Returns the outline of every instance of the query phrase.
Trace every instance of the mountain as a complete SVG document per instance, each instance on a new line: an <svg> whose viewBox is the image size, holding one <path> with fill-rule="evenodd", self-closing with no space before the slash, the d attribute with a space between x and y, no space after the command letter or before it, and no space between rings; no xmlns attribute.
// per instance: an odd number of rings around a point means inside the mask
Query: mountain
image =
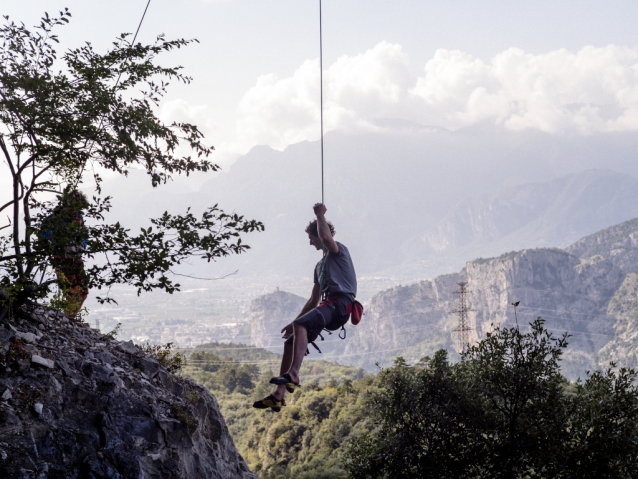
<svg viewBox="0 0 638 479"><path fill-rule="evenodd" d="M337 238L349 247L360 276L389 275L403 282L458 270L467 258L496 255L502 251L537 246L565 246L583 236L638 215L636 190L638 138L635 134L614 134L575 138L554 136L532 131L516 132L482 126L453 131L428 128L353 134L330 132L325 139L325 197L329 218L336 226ZM321 198L319 142L301 142L280 152L261 145L240 158L228 169L213 176L196 191L189 191L181 179L152 191L140 172L132 172L129 179L105 183L105 192L114 194L114 213L131 227L146 225L146 218L164 211L185 211L189 205L197 212L210 205L219 204L221 208L264 221L267 231L245 237L252 249L249 253L211 264L196 262L181 267L180 271L211 278L239 269L238 276L254 282L275 277L308 280L317 257L308 244L303 228L313 218L311 206ZM587 171L595 168L609 171Z"/></svg>
<svg viewBox="0 0 638 479"><path fill-rule="evenodd" d="M552 181L531 183L500 189L490 193L463 200L448 212L442 220L422 233L407 240L402 246L406 258L401 267L414 268L414 259L423 258L418 264L428 264L430 270L448 271L461 266L461 258L493 256L508 251L539 247L565 247L586 235L634 217L638 215L638 179L608 170L588 170L558 178Z"/></svg>
<svg viewBox="0 0 638 479"><path fill-rule="evenodd" d="M625 272L629 272L638 273L638 218L610 227L596 233L583 238L565 249L570 253L581 258L588 258L598 256L602 256L608 258L617 266Z"/></svg>
<svg viewBox="0 0 638 479"><path fill-rule="evenodd" d="M276 290L278 291L258 297L251 302L250 313L251 344L258 347L268 349L282 354L283 343L281 329L297 317L307 300L294 294Z"/></svg>
<svg viewBox="0 0 638 479"><path fill-rule="evenodd" d="M366 313L360 325L347 327L348 339L342 343L335 343L324 351L326 358L375 370L377 362L382 366L390 364L393 358L401 355L412 362L441 348L454 351L459 349L455 330L458 320L454 311L458 306L458 283L467 282L467 302L469 306L470 338L473 342L495 327L519 325L524 330L536 316L545 319L547 328L557 335L568 332L569 347L563 359L563 373L570 378L583 377L587 371L615 360L621 365L638 367L638 288L638 218L583 238L565 249L551 248L524 249L488 259L480 258L469 262L458 272L415 283L395 287L375 295L366 306ZM521 302L515 312L512 303L517 301Z"/></svg>
<svg viewBox="0 0 638 479"><path fill-rule="evenodd" d="M570 333L569 347L563 362L565 374L572 379L597 366L597 354L614 336L614 326L618 319L607 312L609 302L623 282L625 274L609 260L602 257L580 259L560 249L528 249L492 258L471 261L458 273L443 276L383 292L373 298L368 307L368 312L359 326L350 328L356 331L343 353L352 363L371 368L383 352L388 352L381 362L388 365L390 357L401 355L413 361L440 348L457 349L455 329L458 321L453 311L458 305L458 283L467 282L467 301L472 311L468 313L471 330L470 338L473 343L494 327L520 325L524 330L528 323L539 316L545 318L547 328L557 334ZM520 301L516 314L511 304Z"/></svg>

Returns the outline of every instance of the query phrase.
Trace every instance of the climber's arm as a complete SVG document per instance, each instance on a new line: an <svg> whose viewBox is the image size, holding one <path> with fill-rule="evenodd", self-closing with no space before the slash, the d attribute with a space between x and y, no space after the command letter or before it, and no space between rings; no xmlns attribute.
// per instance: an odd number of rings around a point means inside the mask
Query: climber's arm
<svg viewBox="0 0 638 479"><path fill-rule="evenodd" d="M314 284L312 291L311 296L302 309L300 313L297 318L305 314L312 309L318 306L320 298L320 288L319 284Z"/></svg>
<svg viewBox="0 0 638 479"><path fill-rule="evenodd" d="M332 234L325 218L325 214L327 210L324 204L318 203L313 207L317 220L317 224L318 234L324 246L331 252L335 254L339 254L339 248L332 236Z"/></svg>
<svg viewBox="0 0 638 479"><path fill-rule="evenodd" d="M308 300L303 307L301 311L295 319L299 318L314 308L318 306L320 298L320 289L319 284L314 284L312 291L311 296ZM293 330L292 327L292 323L290 323L280 331L285 335L282 337L287 338L292 335Z"/></svg>

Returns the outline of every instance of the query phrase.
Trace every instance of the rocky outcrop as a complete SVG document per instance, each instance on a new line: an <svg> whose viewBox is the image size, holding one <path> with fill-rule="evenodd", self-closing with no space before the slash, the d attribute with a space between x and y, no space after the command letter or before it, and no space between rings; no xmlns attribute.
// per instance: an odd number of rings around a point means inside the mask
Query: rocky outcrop
<svg viewBox="0 0 638 479"><path fill-rule="evenodd" d="M615 361L621 366L638 367L638 222L637 218L584 238L564 250L555 248L529 249L508 253L494 258L470 260L460 272L390 289L375 295L366 307L366 313L358 326L347 325L348 337L346 341L323 349L324 357L375 371L378 365L387 366L399 354L412 362L445 347L454 354L459 350L458 335L454 330L458 325L458 317L453 311L458 307L457 282L467 282L471 342L477 341L494 327L519 325L524 328L537 317L542 317L548 329L557 335L567 332L569 345L563 357L562 370L568 378L584 377L588 371ZM284 323L278 317L294 295L280 292L253 301L252 331L266 331L268 320L271 330ZM262 339L254 338L254 344L266 344ZM521 301L515 313L512 303Z"/></svg>
<svg viewBox="0 0 638 479"><path fill-rule="evenodd" d="M638 218L606 229L582 239L566 249L530 249L509 253L495 258L471 260L461 272L385 291L373 297L361 324L355 328L341 360L373 370L376 363L386 365L399 354L413 361L442 347L458 350L457 335L453 330L457 325L457 316L451 312L457 307L456 282L467 281L470 327L470 337L474 342L495 326L520 324L524 329L536 316L545 319L547 328L556 334L569 333L569 346L563 358L563 372L570 378L583 377L589 369L606 366L611 359L624 366L638 367L638 323L634 312L638 307L638 281L633 273L638 271ZM512 305L514 301L520 301L516 316Z"/></svg>
<svg viewBox="0 0 638 479"><path fill-rule="evenodd" d="M638 219L634 219L587 236L566 249L536 249L513 252L495 258L471 260L461 272L382 292L372 299L366 315L348 344L343 360L372 369L376 363L387 364L399 354L413 361L442 347L459 349L455 339L456 315L450 313L457 305L452 293L458 281L467 281L470 324L472 328L470 337L476 341L494 326L515 324L516 318L523 328L538 315L544 319L547 327L556 334L570 333L569 346L563 358L563 372L570 378L581 377L596 367L604 367L612 360L623 366L638 367L638 323L634 313L638 308L638 281L634 273L638 273ZM521 301L515 317L512 304Z"/></svg>
<svg viewBox="0 0 638 479"><path fill-rule="evenodd" d="M623 272L627 273L631 272L638 273L638 217L631 220L602 230L596 233L583 238L567 248L566 251L580 258L592 258L598 256L608 259Z"/></svg>
<svg viewBox="0 0 638 479"><path fill-rule="evenodd" d="M251 302L250 314L251 344L263 348L281 353L282 348L282 340L281 329L297 317L307 300L294 294L282 291L278 289L275 292L261 296Z"/></svg>
<svg viewBox="0 0 638 479"><path fill-rule="evenodd" d="M52 311L39 309L22 315L23 319L7 318L0 323L0 477L26 478L183 478L256 479L236 450L214 397L201 386L172 374L154 358L146 354L131 342L123 343L107 338L83 323L74 322Z"/></svg>
<svg viewBox="0 0 638 479"><path fill-rule="evenodd" d="M347 325L348 337L343 343L334 340L319 344L324 353L324 358L362 367L372 371L391 362L400 355L413 362L442 348L450 350L453 355L460 350L458 335L454 330L458 325L457 315L453 312L458 306L458 282L467 282L470 330L469 335L471 342L475 342L495 327L519 325L523 328L539 316L545 319L547 328L558 335L568 331L570 346L563 359L563 372L570 378L581 376L599 364L598 352L615 337L619 317L607 309L625 279L626 273L611 260L599 255L581 259L561 249L529 249L489 259L478 259L467 263L465 268L459 272L404 286L399 286L375 295L367 306L363 321L357 326ZM273 346L279 352L282 342L270 343L267 331L279 331L283 311L296 312L303 299L287 293L278 292L253 301L252 330L264 332L254 336L254 345ZM516 314L511 304L520 301ZM294 306L294 297L299 303Z"/></svg>
<svg viewBox="0 0 638 479"><path fill-rule="evenodd" d="M454 292L457 288L456 283L465 279L464 272L463 273L440 276L434 279L404 286L399 286L375 295L369 304L365 305L365 313L361 322L357 326L347 325L348 334L343 354L333 356L348 363L358 365L370 370L376 370L377 363L383 366L388 365L395 356L402 355L411 358L420 358L442 348L453 349L453 341L450 333L453 323L450 313L454 308Z"/></svg>
<svg viewBox="0 0 638 479"><path fill-rule="evenodd" d="M617 318L614 328L614 339L606 344L599 353L600 360L605 363L614 362L619 365L630 365L634 367L638 366L638 275L630 272L625 278L622 284L608 304L608 314Z"/></svg>
<svg viewBox="0 0 638 479"><path fill-rule="evenodd" d="M572 335L569 341L570 347L564 362L564 372L571 377L581 375L595 364L597 352L613 337L616 318L607 313L607 305L624 279L624 273L610 261L600 257L582 260L562 250L554 249L535 249L506 254L497 258L476 260L468 263L460 273L444 276L380 293L373 298L362 323L355 328L357 334L347 346L345 356L355 359L354 363L369 368L382 357L402 355L414 361L443 347L458 350L457 335L453 330L457 325L457 316L452 311L458 307L457 282L467 281L470 330L470 341L476 341L496 326L511 326L517 323L524 328L539 315L544 318L549 329L557 334L568 332ZM516 316L511 304L520 301ZM381 364L387 364L389 359L382 358Z"/></svg>

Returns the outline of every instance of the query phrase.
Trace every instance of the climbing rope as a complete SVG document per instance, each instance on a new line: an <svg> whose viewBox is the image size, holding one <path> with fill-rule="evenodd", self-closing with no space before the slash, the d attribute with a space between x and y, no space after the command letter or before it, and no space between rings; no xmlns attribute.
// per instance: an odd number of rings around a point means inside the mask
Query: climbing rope
<svg viewBox="0 0 638 479"><path fill-rule="evenodd" d="M151 0L148 0L142 16L139 23L132 41L131 45L134 45L148 9L150 4ZM75 183L74 188L77 188L86 167L87 162L85 161ZM94 140L89 147L89 151L87 156L89 159L96 141ZM115 84L114 89L116 89L121 79L122 72L120 72L117 79ZM98 127L98 131L101 131L103 126L103 117L101 117L100 122Z"/></svg>
<svg viewBox="0 0 638 479"><path fill-rule="evenodd" d="M148 0L148 1L142 16L137 28L136 32L133 39L132 44L134 45L138 34L145 17L147 11L150 4L151 0ZM119 76L118 78L118 83L119 81Z"/></svg>
<svg viewBox="0 0 638 479"><path fill-rule="evenodd" d="M321 141L321 190L322 204L325 204L324 197L324 148L323 139L324 135L323 128L323 78L322 55L322 7L321 0L319 0L319 15L320 59L319 57L320 63L320 119Z"/></svg>

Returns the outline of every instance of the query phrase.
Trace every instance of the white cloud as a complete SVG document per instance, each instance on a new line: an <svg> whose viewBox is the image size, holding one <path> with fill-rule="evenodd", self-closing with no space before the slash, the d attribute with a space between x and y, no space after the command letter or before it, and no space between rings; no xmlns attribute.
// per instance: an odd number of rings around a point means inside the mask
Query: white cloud
<svg viewBox="0 0 638 479"><path fill-rule="evenodd" d="M361 55L341 57L324 71L324 131L342 128L371 127L369 121L379 116L392 115L396 107L405 103L410 81L407 65L408 59L399 46L382 42ZM320 105L319 76L319 60L307 60L290 77L281 79L272 74L259 77L256 85L245 94L239 105L238 137L243 145L267 144L280 149L290 144L305 140L316 140L319 136Z"/></svg>
<svg viewBox="0 0 638 479"><path fill-rule="evenodd" d="M423 77L418 78L412 93L425 101L427 108L439 115L439 120L452 128L487 120L491 120L512 129L536 128L551 133L573 131L584 134L599 131L638 129L638 121L634 121L638 100L638 49L611 45L603 48L586 47L575 53L562 49L540 55L527 54L519 49L511 48L496 56L488 64L457 51L439 50L426 65Z"/></svg>
<svg viewBox="0 0 638 479"><path fill-rule="evenodd" d="M534 128L557 134L572 132L583 134L638 129L638 48L612 45L600 48L587 46L575 53L562 49L534 56L516 48L507 49L487 62L462 52L440 49L426 64L422 75L416 78L409 74L408 58L399 45L382 42L360 55L341 57L324 71L324 119L326 132L333 129L374 128L374 118L395 117L454 129L479 122L488 121L516 130ZM245 94L239 106L238 139L244 150L256 144L266 144L279 149L296 142L317 139L319 135L319 83L318 60L303 62L291 77L280 78L273 74L261 76L254 87Z"/></svg>
<svg viewBox="0 0 638 479"><path fill-rule="evenodd" d="M161 120L168 124L172 123L173 121L190 123L197 125L207 137L217 126L210 116L207 105L192 105L188 102L182 99L177 99L162 103L161 108L158 115Z"/></svg>

